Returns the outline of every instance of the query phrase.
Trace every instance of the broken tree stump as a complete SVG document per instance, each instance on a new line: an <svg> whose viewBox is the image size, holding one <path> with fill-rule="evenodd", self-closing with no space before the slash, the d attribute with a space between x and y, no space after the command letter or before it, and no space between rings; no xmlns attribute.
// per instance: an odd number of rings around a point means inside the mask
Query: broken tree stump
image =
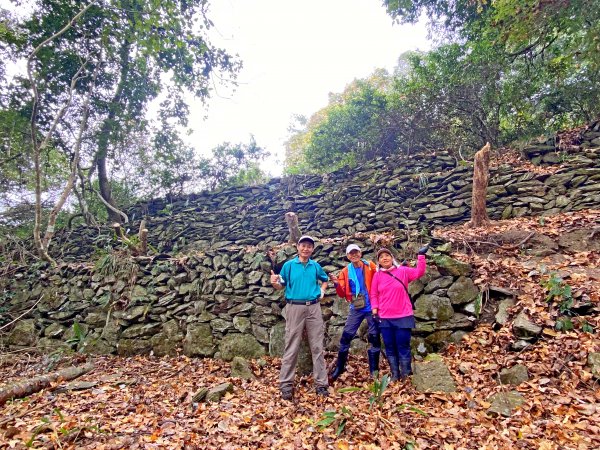
<svg viewBox="0 0 600 450"><path fill-rule="evenodd" d="M289 229L290 239L290 243L297 243L301 236L301 232L298 225L298 218L296 214L292 212L287 212L285 215L285 220L287 224Z"/></svg>
<svg viewBox="0 0 600 450"><path fill-rule="evenodd" d="M53 383L59 380L71 380L93 370L94 366L91 362L82 366L73 366L65 368L49 374L36 376L32 378L13 382L0 387L0 406L10 399L21 398L27 396L45 389Z"/></svg>
<svg viewBox="0 0 600 450"><path fill-rule="evenodd" d="M466 225L468 227L478 227L487 225L490 221L486 210L487 190L489 179L490 145L489 141L484 147L475 154L474 162L471 219Z"/></svg>

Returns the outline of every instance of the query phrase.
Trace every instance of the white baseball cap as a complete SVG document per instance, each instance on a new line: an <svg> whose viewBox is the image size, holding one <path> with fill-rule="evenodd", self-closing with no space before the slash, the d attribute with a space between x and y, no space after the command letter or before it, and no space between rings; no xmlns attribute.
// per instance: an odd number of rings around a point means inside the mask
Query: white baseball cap
<svg viewBox="0 0 600 450"><path fill-rule="evenodd" d="M299 244L304 241L310 241L313 245L315 244L315 240L310 236L306 235L304 235L299 238L298 243Z"/></svg>
<svg viewBox="0 0 600 450"><path fill-rule="evenodd" d="M346 254L348 254L354 250L361 252L361 251L360 247L356 244L351 244L347 246L346 250Z"/></svg>

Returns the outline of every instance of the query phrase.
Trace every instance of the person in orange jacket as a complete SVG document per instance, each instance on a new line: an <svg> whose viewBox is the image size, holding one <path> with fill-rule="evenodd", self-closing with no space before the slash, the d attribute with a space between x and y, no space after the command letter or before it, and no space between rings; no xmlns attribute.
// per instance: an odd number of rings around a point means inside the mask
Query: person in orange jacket
<svg viewBox="0 0 600 450"><path fill-rule="evenodd" d="M331 380L335 381L345 370L351 342L355 336L361 323L366 319L368 326L368 341L370 345L368 352L369 369L372 376L378 371L381 348L380 334L377 322L373 319L370 301L370 294L371 282L376 270L376 266L373 262L362 259L362 253L360 247L355 244L349 244L346 249L346 255L351 264L341 270L337 277L332 276L332 280L336 289L337 294L351 303L349 312L341 338L336 367L330 375Z"/></svg>

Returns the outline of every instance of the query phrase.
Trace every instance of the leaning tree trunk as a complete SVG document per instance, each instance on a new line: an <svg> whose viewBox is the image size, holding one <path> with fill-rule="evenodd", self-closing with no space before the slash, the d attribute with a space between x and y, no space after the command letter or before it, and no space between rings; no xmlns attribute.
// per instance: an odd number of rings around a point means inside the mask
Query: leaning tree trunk
<svg viewBox="0 0 600 450"><path fill-rule="evenodd" d="M117 111L121 108L121 104L124 94L124 87L129 80L131 43L126 39L121 45L119 52L120 64L121 68L119 82L115 93L109 105L109 112L101 127L100 137L98 143L98 148L94 160L98 175L100 194L107 211L109 222L113 222L122 223L122 213L117 207L113 197L107 167L107 161L110 142L114 124L117 119Z"/></svg>
<svg viewBox="0 0 600 450"><path fill-rule="evenodd" d="M482 149L475 154L474 165L471 219L466 225L469 227L478 227L488 225L489 219L486 208L487 190L489 179L490 146L489 141Z"/></svg>

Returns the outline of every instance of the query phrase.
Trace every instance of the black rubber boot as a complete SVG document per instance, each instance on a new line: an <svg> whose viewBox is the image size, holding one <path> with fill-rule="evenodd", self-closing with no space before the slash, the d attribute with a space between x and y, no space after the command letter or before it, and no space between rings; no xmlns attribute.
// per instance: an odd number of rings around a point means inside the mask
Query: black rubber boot
<svg viewBox="0 0 600 450"><path fill-rule="evenodd" d="M410 376L412 373L411 359L409 359L401 358L399 362L400 370L400 376L403 378Z"/></svg>
<svg viewBox="0 0 600 450"><path fill-rule="evenodd" d="M379 368L380 352L378 351L374 352L368 352L368 355L369 369L371 377L375 377L377 372L379 371Z"/></svg>
<svg viewBox="0 0 600 450"><path fill-rule="evenodd" d="M390 366L391 376L390 381L395 382L393 381L397 381L400 377L400 374L399 361L396 355L392 356L392 355L388 353L387 358L388 356L388 361Z"/></svg>
<svg viewBox="0 0 600 450"><path fill-rule="evenodd" d="M335 381L345 370L346 363L348 358L348 351L344 351L346 352L340 352L338 353L337 364L334 370L333 371L330 375L331 381Z"/></svg>

